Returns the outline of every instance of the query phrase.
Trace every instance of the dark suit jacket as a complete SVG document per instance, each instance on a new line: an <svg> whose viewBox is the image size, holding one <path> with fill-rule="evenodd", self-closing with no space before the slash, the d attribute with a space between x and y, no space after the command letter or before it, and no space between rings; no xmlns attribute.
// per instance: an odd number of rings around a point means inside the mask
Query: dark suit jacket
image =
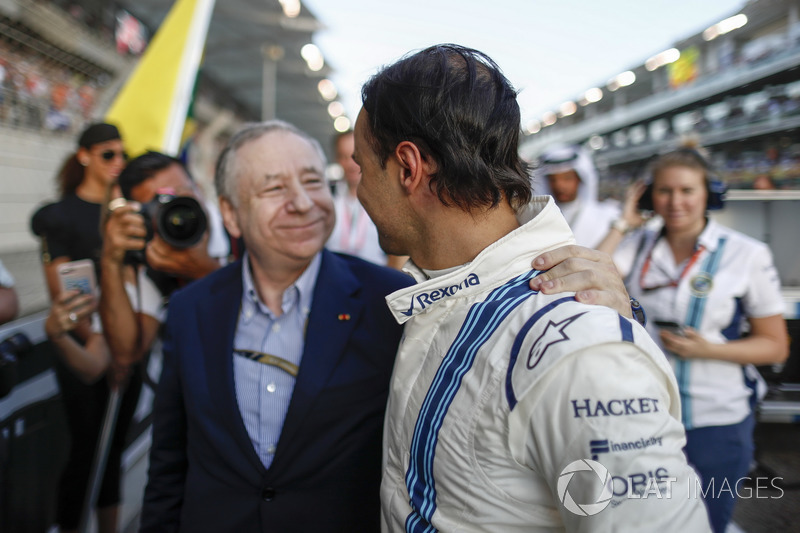
<svg viewBox="0 0 800 533"><path fill-rule="evenodd" d="M412 280L399 272L325 250L314 292L301 367L272 465L265 469L252 446L237 405L233 376L232 347L242 294L241 261L236 262L176 293L171 299L164 341L164 364L154 407L153 438L149 475L142 514L142 531L229 532L351 532L378 531L383 419L394 358L402 330L389 313L384 295L411 284Z"/></svg>

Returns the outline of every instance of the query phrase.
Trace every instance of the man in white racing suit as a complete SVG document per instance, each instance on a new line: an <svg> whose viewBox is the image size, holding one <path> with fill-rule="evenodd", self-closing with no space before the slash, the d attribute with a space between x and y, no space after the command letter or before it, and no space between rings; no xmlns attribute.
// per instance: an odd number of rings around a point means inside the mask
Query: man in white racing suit
<svg viewBox="0 0 800 533"><path fill-rule="evenodd" d="M454 45L437 45L407 57L377 73L362 89L363 108L355 125L355 158L363 171L358 196L377 226L386 253L411 255L406 269L419 283L386 297L395 318L406 324L393 375L384 434L384 475L381 490L383 530L388 532L477 531L709 531L708 518L700 496L692 493L698 479L681 452L685 443L677 385L667 361L640 326L609 309L580 304L570 294L550 296L528 290L531 260L540 253L575 241L571 231L551 199L531 196L527 170L518 155L519 109L513 89L492 60L478 51Z"/></svg>

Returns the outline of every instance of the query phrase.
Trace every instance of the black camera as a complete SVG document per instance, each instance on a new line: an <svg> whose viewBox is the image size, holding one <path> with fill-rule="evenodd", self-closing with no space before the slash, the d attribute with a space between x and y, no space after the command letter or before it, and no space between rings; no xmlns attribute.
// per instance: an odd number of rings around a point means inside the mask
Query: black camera
<svg viewBox="0 0 800 533"><path fill-rule="evenodd" d="M192 247L200 241L208 227L207 217L198 201L192 197L184 196L176 196L170 192L163 192L159 191L154 199L147 203L142 205L141 212L144 218L147 231L146 241L152 240L155 231L168 244L175 248L182 249Z"/></svg>
<svg viewBox="0 0 800 533"><path fill-rule="evenodd" d="M142 205L140 212L144 219L145 227L147 232L145 240L150 241L156 233L169 245L178 249L184 249L189 248L200 242L208 227L208 221L203 209L197 200L188 196L176 196L171 191L158 191L154 199L147 203ZM144 251L126 253L126 263L144 263Z"/></svg>

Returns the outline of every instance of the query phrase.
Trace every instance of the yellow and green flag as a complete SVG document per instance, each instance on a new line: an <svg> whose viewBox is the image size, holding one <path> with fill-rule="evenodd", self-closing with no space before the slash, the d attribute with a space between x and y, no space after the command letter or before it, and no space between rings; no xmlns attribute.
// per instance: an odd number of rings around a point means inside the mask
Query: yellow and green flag
<svg viewBox="0 0 800 533"><path fill-rule="evenodd" d="M181 138L192 98L215 0L177 0L164 20L146 49L134 71L114 101L104 120L118 126L129 154L135 157L150 149L176 156L180 148Z"/></svg>

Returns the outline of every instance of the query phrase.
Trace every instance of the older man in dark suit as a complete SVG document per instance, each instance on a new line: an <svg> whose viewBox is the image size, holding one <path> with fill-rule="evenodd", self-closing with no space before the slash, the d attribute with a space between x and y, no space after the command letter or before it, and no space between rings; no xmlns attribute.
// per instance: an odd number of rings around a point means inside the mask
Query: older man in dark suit
<svg viewBox="0 0 800 533"><path fill-rule="evenodd" d="M381 436L388 382L402 329L391 319L383 296L411 282L402 273L322 249L334 223L333 203L324 176L324 158L318 142L288 124L276 121L244 127L232 140L220 159L216 180L227 230L235 237L245 239L247 256L172 296L165 335L165 361L154 410L153 450L142 520L142 531L240 532L285 531L377 531Z"/></svg>

